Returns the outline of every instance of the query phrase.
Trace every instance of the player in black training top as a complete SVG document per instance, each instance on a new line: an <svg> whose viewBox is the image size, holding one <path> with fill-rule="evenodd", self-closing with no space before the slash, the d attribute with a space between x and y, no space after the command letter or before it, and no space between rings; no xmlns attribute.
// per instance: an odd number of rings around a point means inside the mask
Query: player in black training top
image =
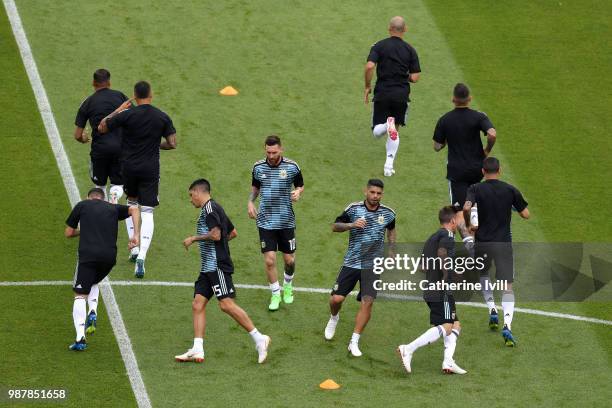
<svg viewBox="0 0 612 408"><path fill-rule="evenodd" d="M482 172L485 178L483 182L472 185L468 190L463 210L466 223L471 224L470 228L475 230L476 248L476 257L485 257L485 267L481 271L480 281L482 286L483 295L489 308L489 327L493 330L498 329L498 317L493 294L489 280L489 270L491 263L495 263L497 281L505 281L507 285L502 296L502 307L504 315L504 323L502 334L506 345L511 347L516 343L511 331L515 302L512 286L514 279L514 268L511 231L511 215L513 207L522 218L526 219L530 216L527 203L518 189L511 185L500 180L500 163L495 157L489 157L484 160ZM473 212L472 208L477 205L477 212Z"/></svg>
<svg viewBox="0 0 612 408"><path fill-rule="evenodd" d="M89 191L87 200L79 202L73 209L66 221L65 236L68 238L79 237L78 262L73 281L73 290L75 294L73 309L73 318L76 331L76 342L70 346L70 350L79 351L86 349L85 331L91 335L95 330L97 319L97 303L99 292L98 283L108 275L116 262L118 222L132 216L138 226L139 212L138 207L113 204L104 201L105 197L102 189L94 188ZM129 242L129 248L138 245L138 233ZM89 314L87 314L86 301L89 306Z"/></svg>
<svg viewBox="0 0 612 408"><path fill-rule="evenodd" d="M434 150L439 151L448 145L447 169L447 175L451 205L461 210L464 204L467 191L470 185L480 182L482 178L482 162L490 153L496 141L496 130L486 114L469 108L471 98L469 89L465 84L459 83L454 86L453 97L454 109L441 117L436 124L433 139ZM474 239L464 222L462 213L458 211L457 216L458 230L468 250L473 250ZM481 138L481 133L487 135L487 146L483 149Z"/></svg>
<svg viewBox="0 0 612 408"><path fill-rule="evenodd" d="M201 256L201 265L199 277L195 283L194 298L192 305L194 333L194 340L193 347L183 354L175 356L175 360L181 362L193 361L199 363L204 362L204 353L203 340L206 324L205 309L209 300L215 295L222 311L228 314L250 334L255 344L258 355L258 362L262 363L266 360L270 340L269 336L261 334L254 326L246 312L234 302L235 290L232 279L234 268L230 253L228 241L236 237L237 233L232 223L221 206L210 197L210 183L205 179L198 179L191 184L189 188L190 199L194 207L201 209L196 228L196 235L187 237L182 243L187 250L194 242L198 242Z"/></svg>
<svg viewBox="0 0 612 408"><path fill-rule="evenodd" d="M122 130L123 167L124 185L129 205L140 205L142 216L141 236L139 249L131 252L130 259L136 262L135 269L135 276L143 279L145 272L144 262L152 239L154 229L153 210L159 203L158 198L160 173L159 150L171 150L176 148L176 131L170 118L166 113L151 105L153 95L149 83L140 80L134 87L135 108L128 101L102 120L98 128L101 133L106 133L118 129Z"/></svg>
<svg viewBox="0 0 612 408"><path fill-rule="evenodd" d="M411 374L411 361L413 353L419 348L436 341L442 336L444 339L444 357L442 365L442 372L449 374L467 374L464 370L455 363L453 357L460 331L459 319L456 313L455 302L452 292L445 290L425 290L423 296L430 310L430 323L433 327L409 344L398 346L397 351L407 372ZM457 210L449 205L441 209L438 216L441 228L429 237L424 246L423 253L427 270L425 270L426 278L429 283L442 282L449 283L454 281L454 271L450 269L445 269L447 258L455 258L455 243L454 234L457 228L456 215Z"/></svg>
<svg viewBox="0 0 612 408"><path fill-rule="evenodd" d="M410 82L417 83L421 71L417 51L402 39L407 30L405 21L401 16L391 18L388 29L390 37L376 43L371 47L365 68L365 103L368 104L374 68L376 68L377 79L373 99L372 129L374 137L378 138L387 133L386 152L386 161L384 167L384 176L391 176L395 173L394 162L399 145L399 135L396 126L405 126L408 113L408 108L410 89Z"/></svg>
<svg viewBox="0 0 612 408"><path fill-rule="evenodd" d="M121 129L116 130L105 135L101 135L98 131L98 126L101 120L129 99L121 92L111 89L110 72L105 69L97 69L93 75L93 85L95 92L83 101L76 115L74 136L77 141L84 144L90 142L88 136L83 132L88 120L91 127L90 178L95 186L103 190L106 197L106 188L107 180L110 180L109 201L116 204L123 194L123 183L121 175Z"/></svg>

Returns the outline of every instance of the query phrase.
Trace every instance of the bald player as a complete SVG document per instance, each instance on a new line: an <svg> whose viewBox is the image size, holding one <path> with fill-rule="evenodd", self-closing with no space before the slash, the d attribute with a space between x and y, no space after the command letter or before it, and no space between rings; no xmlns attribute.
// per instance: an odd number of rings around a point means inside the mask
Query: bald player
<svg viewBox="0 0 612 408"><path fill-rule="evenodd" d="M376 67L376 84L374 90L372 122L371 126L375 139L387 134L386 149L386 159L383 170L384 176L391 176L395 173L394 162L399 146L399 134L396 127L406 125L409 103L410 83L416 83L419 79L421 70L417 53L415 49L402 39L407 30L404 18L400 16L395 16L390 20L388 28L389 37L374 44L370 50L365 67L365 88L364 101L368 104L374 70Z"/></svg>

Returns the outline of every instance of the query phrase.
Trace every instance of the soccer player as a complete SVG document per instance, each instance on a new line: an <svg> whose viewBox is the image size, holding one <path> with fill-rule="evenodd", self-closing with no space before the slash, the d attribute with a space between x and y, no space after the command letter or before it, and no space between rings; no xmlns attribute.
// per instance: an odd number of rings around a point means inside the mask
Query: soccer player
<svg viewBox="0 0 612 408"><path fill-rule="evenodd" d="M530 215L526 202L519 190L513 186L500 180L500 162L494 157L488 157L484 160L482 172L485 178L483 182L471 185L468 190L463 210L466 224L475 231L476 249L476 257L485 257L485 267L481 270L480 281L484 298L489 309L489 327L493 330L498 329L498 315L493 292L490 286L488 270L494 261L496 269L496 279L507 283L506 289L502 295L502 306L504 317L502 335L506 346L513 347L516 343L511 330L515 304L515 300L512 285L514 278L514 267L511 230L511 215L513 207L523 219L528 219ZM477 212L474 218L470 215L473 206L477 206ZM473 221L477 221L477 225L469 225Z"/></svg>
<svg viewBox="0 0 612 408"><path fill-rule="evenodd" d="M206 305L214 294L217 298L220 309L229 315L250 334L255 344L258 355L258 362L262 363L266 360L270 341L270 337L259 332L254 326L246 312L235 303L235 290L232 279L234 268L230 253L228 242L237 236L236 230L222 207L210 197L211 186L206 179L198 179L191 184L189 190L192 206L201 209L196 229L196 235L188 237L182 242L186 250L196 241L199 245L201 260L201 267L198 279L195 283L194 298L192 305L194 333L195 333L193 347L183 354L175 356L175 360L181 362L192 361L198 363L204 362L203 340L205 333L206 320L205 313Z"/></svg>
<svg viewBox="0 0 612 408"><path fill-rule="evenodd" d="M259 232L262 253L264 258L266 272L271 292L271 298L268 310L273 311L279 310L281 299L281 289L279 284L276 263L276 254L278 250L283 253L284 267L284 281L282 295L282 301L287 304L291 304L294 300L292 283L295 271L295 257L296 245L295 230L296 226L292 203L299 200L304 190L303 176L297 163L282 156L283 150L280 138L272 134L266 138L264 143L266 158L255 163L252 170L252 190L249 196L248 205L248 214L250 218L255 219ZM260 195L259 211L256 209L255 202Z"/></svg>
<svg viewBox="0 0 612 408"><path fill-rule="evenodd" d="M155 207L159 205L158 196L160 175L159 150L173 150L177 147L176 131L170 118L166 113L151 105L153 96L150 84L145 81L140 81L134 85L134 98L137 106L132 107L131 101L127 101L100 122L98 129L100 133L106 133L121 129L123 138L123 173L128 205L140 205L142 222L140 242L140 246L132 250L129 258L135 262L135 278L143 278L145 273L144 262L151 243L154 230L154 223L153 212ZM128 234L131 240L134 231L128 229ZM162 138L166 139L160 143Z"/></svg>
<svg viewBox="0 0 612 408"><path fill-rule="evenodd" d="M395 221L396 216L394 210L382 204L381 200L383 196L384 184L380 179L370 179L367 183L365 190L365 201L351 203L336 220L332 225L332 232L341 232L350 231L348 249L330 296L329 304L331 314L324 333L325 339L329 340L333 339L339 319L339 312L346 297L353 289L359 280L360 290L356 300L360 302L360 307L356 316L354 330L348 346L348 351L355 357L360 357L362 353L359 348L359 340L362 333L370 319L374 300L377 296L377 292L373 285L376 278L373 272L373 257L382 256L385 234L387 230L387 238L389 243L395 243L396 236Z"/></svg>
<svg viewBox="0 0 612 408"><path fill-rule="evenodd" d="M94 93L83 101L76 115L74 138L82 144L90 143L90 139L84 132L85 125L89 121L91 128L90 176L93 184L104 192L106 197L106 188L107 180L110 181L109 202L116 204L123 194L123 184L121 176L121 131L117 130L102 136L98 131L98 126L101 120L112 112L128 99L124 94L111 88L111 73L105 69L97 69L93 75L93 81Z"/></svg>
<svg viewBox="0 0 612 408"><path fill-rule="evenodd" d="M437 341L441 336L444 340L444 357L442 365L442 371L447 374L466 374L467 372L458 366L454 361L453 357L461 328L456 311L455 302L452 292L444 290L425 290L423 296L430 310L430 323L432 327L412 342L398 347L397 351L407 372L411 373L411 362L413 354L419 348ZM454 270L445 268L447 259L455 257L455 243L454 234L457 230L456 215L457 209L448 205L440 210L438 216L441 227L429 237L424 246L423 255L426 261L426 279L429 283L440 282L451 283L454 279Z"/></svg>
<svg viewBox="0 0 612 408"><path fill-rule="evenodd" d="M395 16L390 21L388 29L390 37L375 43L370 50L365 67L365 103L368 104L374 68L376 68L377 79L374 91L372 123L372 129L374 137L379 138L386 134L387 138L386 147L386 161L384 165L384 176L391 176L395 173L394 164L400 141L397 127L406 125L409 105L410 83L416 83L419 79L421 71L417 51L402 39L407 30L405 21L401 16Z"/></svg>
<svg viewBox="0 0 612 408"><path fill-rule="evenodd" d="M491 152L496 141L496 130L486 114L469 108L471 97L469 88L464 83L457 83L454 88L452 101L456 108L441 117L436 125L433 137L433 146L435 151L440 151L448 144L447 175L451 204L461 210L464 204L468 188L482 179L482 162ZM474 238L468 230L464 221L462 212L458 210L456 219L459 232L467 249L472 252L474 245ZM487 144L484 150L480 137L481 133L487 135Z"/></svg>
<svg viewBox="0 0 612 408"><path fill-rule="evenodd" d="M73 281L74 300L73 309L73 319L76 332L76 340L68 349L75 351L81 351L87 348L85 333L91 334L95 332L97 317L97 308L99 292L99 284L111 271L116 262L118 221L133 217L137 232L140 218L138 207L113 204L106 202L103 190L99 188L93 188L88 193L87 199L78 203L72 210L66 222L65 234L67 238L79 237L78 262ZM139 234L135 233L129 244L130 248L138 245ZM87 315L86 301L90 309Z"/></svg>

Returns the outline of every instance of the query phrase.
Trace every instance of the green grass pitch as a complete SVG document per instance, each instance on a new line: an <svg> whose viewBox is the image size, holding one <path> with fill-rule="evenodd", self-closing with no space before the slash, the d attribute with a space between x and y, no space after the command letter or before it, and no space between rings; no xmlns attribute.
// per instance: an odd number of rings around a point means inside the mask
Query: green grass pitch
<svg viewBox="0 0 612 408"><path fill-rule="evenodd" d="M186 188L198 176L211 180L214 197L225 207L240 235L232 244L237 284L266 284L255 225L245 214L252 164L263 156L262 141L267 134L278 133L283 139L287 156L299 162L307 185L303 199L295 206L298 225L297 286L326 288L332 285L346 247L346 235L330 233L329 224L349 202L360 200L365 179L381 175L384 142L373 140L369 132L370 108L362 103L362 70L370 45L386 35L385 26L392 14L405 15L409 26L407 38L419 52L423 72L421 81L413 87L409 124L402 132L395 177L386 180L385 202L398 211L398 241L423 241L436 226L435 209L448 202L443 155L432 152L431 137L437 117L451 108L450 91L456 82L465 81L473 88L475 106L488 113L500 134L493 153L501 159L505 177L520 188L529 202L533 220L515 220L512 231L516 241L610 241L612 150L610 117L612 6L602 0L532 2L369 1L321 2L300 1L102 2L57 1L44 3L16 1L81 193L88 187L88 148L72 140L74 117L80 101L91 92L90 75L99 66L111 70L113 87L129 94L134 82L143 78L152 82L156 104L174 118L179 144L177 151L162 152L161 206L156 210L156 229L147 263L147 280L192 282L198 273L198 251L184 252L181 239L192 233L197 213L189 204ZM516 313L513 328L521 345L515 349L504 349L500 335L488 332L484 309L458 306L463 328L455 360L470 372L467 376L441 376L442 342L418 351L414 359L414 375L406 376L394 352L395 345L412 340L427 328L427 308L422 302L378 302L362 341L363 359L350 359L345 351L357 305L353 299L347 300L335 341L324 342L322 332L328 316L327 295L298 292L295 303L274 314L267 313L267 291L238 288L238 300L261 330L273 338L269 362L258 367L251 339L211 302L205 343L207 359L204 365L178 365L171 358L189 347L192 337L189 287L114 287L115 293L153 406L362 406L365 401L375 406L434 405L446 399L458 406L606 406L611 397L612 340L610 326ZM71 280L77 242L63 239L62 229L70 207L4 9L0 13L1 116L0 183L1 188L0 281ZM125 407L137 405L102 302L99 327L85 354L67 352L73 335L69 286L0 287L0 388L66 388L70 397L60 406ZM520 304L516 305L611 320L611 302ZM111 279L132 280L132 269L122 251ZM323 392L316 386L328 377L343 385L339 391ZM238 88L240 96L223 98L216 93L227 84ZM121 228L120 246L127 241Z"/></svg>

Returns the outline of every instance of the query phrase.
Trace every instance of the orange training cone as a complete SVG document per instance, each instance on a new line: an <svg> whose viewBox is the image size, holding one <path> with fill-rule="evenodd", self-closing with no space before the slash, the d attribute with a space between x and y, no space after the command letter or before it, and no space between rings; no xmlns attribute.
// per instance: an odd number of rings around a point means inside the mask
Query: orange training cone
<svg viewBox="0 0 612 408"><path fill-rule="evenodd" d="M220 90L219 93L220 95L227 96L233 96L238 95L239 92L234 88L231 86L227 86Z"/></svg>
<svg viewBox="0 0 612 408"><path fill-rule="evenodd" d="M328 379L324 381L318 386L322 389L327 390L333 390L341 388L339 387L341 386L331 379Z"/></svg>

